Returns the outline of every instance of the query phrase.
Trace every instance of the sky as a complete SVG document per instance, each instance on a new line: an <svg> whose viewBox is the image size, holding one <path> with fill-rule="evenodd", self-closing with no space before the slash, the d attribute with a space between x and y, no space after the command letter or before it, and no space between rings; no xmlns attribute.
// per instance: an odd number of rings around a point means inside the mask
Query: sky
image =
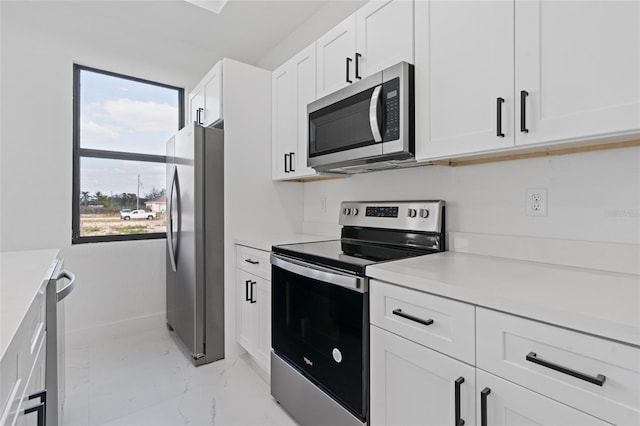
<svg viewBox="0 0 640 426"><path fill-rule="evenodd" d="M82 148L109 150L161 155L166 155L166 142L178 129L178 91L171 89L83 70L80 79L80 144ZM166 188L166 179L165 164L159 163L102 159L82 157L80 166L81 172L81 191L87 191L92 195L99 191L107 195L124 193L137 193L138 174L142 183L140 190L141 197L153 188L162 189Z"/></svg>

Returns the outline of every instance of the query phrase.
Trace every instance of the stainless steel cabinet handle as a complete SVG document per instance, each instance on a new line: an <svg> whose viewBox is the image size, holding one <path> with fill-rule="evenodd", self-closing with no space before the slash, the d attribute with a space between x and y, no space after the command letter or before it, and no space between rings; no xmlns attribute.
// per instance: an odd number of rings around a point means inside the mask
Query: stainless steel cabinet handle
<svg viewBox="0 0 640 426"><path fill-rule="evenodd" d="M530 352L525 356L525 360L542 366L562 373L588 382L599 386L603 386L606 380L606 375L598 374L594 377L560 365L556 364L555 363L537 358L537 354L534 352Z"/></svg>
<svg viewBox="0 0 640 426"><path fill-rule="evenodd" d="M288 168L288 160L289 154L284 154L284 171L285 173L289 173L290 171Z"/></svg>
<svg viewBox="0 0 640 426"><path fill-rule="evenodd" d="M61 289L56 292L57 302L61 301L66 297L73 291L75 284L75 275L69 271L62 270L59 275L55 279L56 281L66 277L70 282Z"/></svg>
<svg viewBox="0 0 640 426"><path fill-rule="evenodd" d="M382 137L380 133L380 129L377 116L378 108L382 86L383 85L378 85L374 90L371 97L369 109L369 114L370 126L375 142L382 142Z"/></svg>
<svg viewBox="0 0 640 426"><path fill-rule="evenodd" d="M355 75L356 79L362 79L362 78L359 74L359 60L362 56L362 55L356 52L355 57Z"/></svg>
<svg viewBox="0 0 640 426"><path fill-rule="evenodd" d="M350 78L349 74L350 74L349 70L350 66L349 65L352 60L351 58L347 57L346 60L346 82L349 83L353 83L353 82Z"/></svg>
<svg viewBox="0 0 640 426"><path fill-rule="evenodd" d="M202 114L204 110L203 108L198 108L196 112L196 117L197 124L202 124Z"/></svg>

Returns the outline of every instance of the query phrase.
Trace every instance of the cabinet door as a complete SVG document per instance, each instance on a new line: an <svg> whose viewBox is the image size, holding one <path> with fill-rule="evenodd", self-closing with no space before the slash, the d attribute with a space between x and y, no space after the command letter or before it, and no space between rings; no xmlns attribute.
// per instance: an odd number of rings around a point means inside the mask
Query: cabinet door
<svg viewBox="0 0 640 426"><path fill-rule="evenodd" d="M256 332L255 325L257 320L255 317L256 310L251 302L251 295L252 285L255 290L256 277L241 270L237 270L237 290L236 295L238 303L237 322L237 341L242 347L250 353L255 353L255 348Z"/></svg>
<svg viewBox="0 0 640 426"><path fill-rule="evenodd" d="M456 399L459 394L460 414L465 426L472 426L476 424L475 411L475 369L467 365L377 327L371 326L370 346L371 350L371 374L370 399L371 425L456 425L455 418ZM463 379L459 385L459 393L456 392L456 380Z"/></svg>
<svg viewBox="0 0 640 426"><path fill-rule="evenodd" d="M316 99L316 44L313 43L293 58L292 62L295 84L294 91L296 111L296 115L294 121L297 126L296 143L297 151L293 152L294 157L292 161L293 166L293 174L297 177L305 177L312 176L317 174L315 170L307 166L308 144L308 124L307 105Z"/></svg>
<svg viewBox="0 0 640 426"><path fill-rule="evenodd" d="M188 123L196 122L198 124L203 124L203 116L205 109L205 102L204 85L200 84L189 94L188 103L188 111L189 115L187 118Z"/></svg>
<svg viewBox="0 0 640 426"><path fill-rule="evenodd" d="M45 390L45 371L46 349L46 336L39 344L32 368L28 377L20 407L14 426L38 426L38 412L30 409L45 401L39 398L29 399L30 396L35 395ZM29 413L24 411L29 409Z"/></svg>
<svg viewBox="0 0 640 426"><path fill-rule="evenodd" d="M268 372L270 371L271 334L271 282L263 279L259 278L254 291L257 290L257 294L254 294L254 300L256 300L257 313L256 317L257 323L256 351L255 356L259 365Z"/></svg>
<svg viewBox="0 0 640 426"><path fill-rule="evenodd" d="M640 130L640 1L521 1L515 3L516 127L518 145L610 135ZM520 119L524 107L524 122Z"/></svg>
<svg viewBox="0 0 640 426"><path fill-rule="evenodd" d="M416 57L415 70L416 92L416 155L419 160L432 159L510 147L514 145L513 119L514 67L513 41L514 27L514 3L507 1L418 1L415 6L416 12Z"/></svg>
<svg viewBox="0 0 640 426"><path fill-rule="evenodd" d="M414 59L414 0L373 0L366 4L356 12L356 27L357 33L356 42L357 46L356 52L362 56L355 59L360 77L365 77L402 61L413 63Z"/></svg>
<svg viewBox="0 0 640 426"><path fill-rule="evenodd" d="M355 62L354 64L356 46L355 27L355 13L328 32L317 40L317 94L318 98L322 97L346 86L355 80Z"/></svg>
<svg viewBox="0 0 640 426"><path fill-rule="evenodd" d="M295 100L293 90L295 86L295 75L292 69L291 63L287 62L273 72L272 77L272 179L285 179L289 177L291 161L290 156L291 152L295 151L296 135L297 130L296 121Z"/></svg>
<svg viewBox="0 0 640 426"><path fill-rule="evenodd" d="M223 118L223 109L222 105L223 101L222 86L222 61L219 61L204 78L202 83L204 87L205 103L205 111L203 121L203 125L208 127L212 125Z"/></svg>
<svg viewBox="0 0 640 426"><path fill-rule="evenodd" d="M494 376L481 370L477 370L478 419L483 419L482 414L486 415L486 423L495 426L526 425L547 425L551 426L560 425L588 426L593 425L609 425L609 424L566 405L562 404L537 393L528 390L517 385ZM486 412L483 414L483 399L486 399ZM483 391L486 395L482 396Z"/></svg>

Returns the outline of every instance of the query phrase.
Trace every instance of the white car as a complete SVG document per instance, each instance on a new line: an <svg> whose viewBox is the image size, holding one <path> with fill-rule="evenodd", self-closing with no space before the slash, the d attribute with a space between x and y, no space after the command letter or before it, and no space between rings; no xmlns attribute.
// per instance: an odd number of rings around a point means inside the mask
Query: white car
<svg viewBox="0 0 640 426"><path fill-rule="evenodd" d="M156 217L154 212L149 212L141 209L139 210L133 210L129 212L121 211L121 219L125 220L138 219L144 219L151 220L156 218L154 217Z"/></svg>

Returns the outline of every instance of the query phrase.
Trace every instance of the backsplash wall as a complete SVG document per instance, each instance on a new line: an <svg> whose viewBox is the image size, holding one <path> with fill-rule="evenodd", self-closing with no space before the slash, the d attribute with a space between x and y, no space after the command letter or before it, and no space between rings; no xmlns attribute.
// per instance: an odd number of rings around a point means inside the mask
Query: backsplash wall
<svg viewBox="0 0 640 426"><path fill-rule="evenodd" d="M640 244L640 147L626 148L456 167L428 166L402 170L393 170L356 175L343 179L304 183L304 212L305 232L322 232L331 236L338 233L338 215L340 202L344 200L381 200L442 199L447 202L447 230L452 231L589 241ZM526 188L548 188L548 217L530 217L525 214Z"/></svg>

